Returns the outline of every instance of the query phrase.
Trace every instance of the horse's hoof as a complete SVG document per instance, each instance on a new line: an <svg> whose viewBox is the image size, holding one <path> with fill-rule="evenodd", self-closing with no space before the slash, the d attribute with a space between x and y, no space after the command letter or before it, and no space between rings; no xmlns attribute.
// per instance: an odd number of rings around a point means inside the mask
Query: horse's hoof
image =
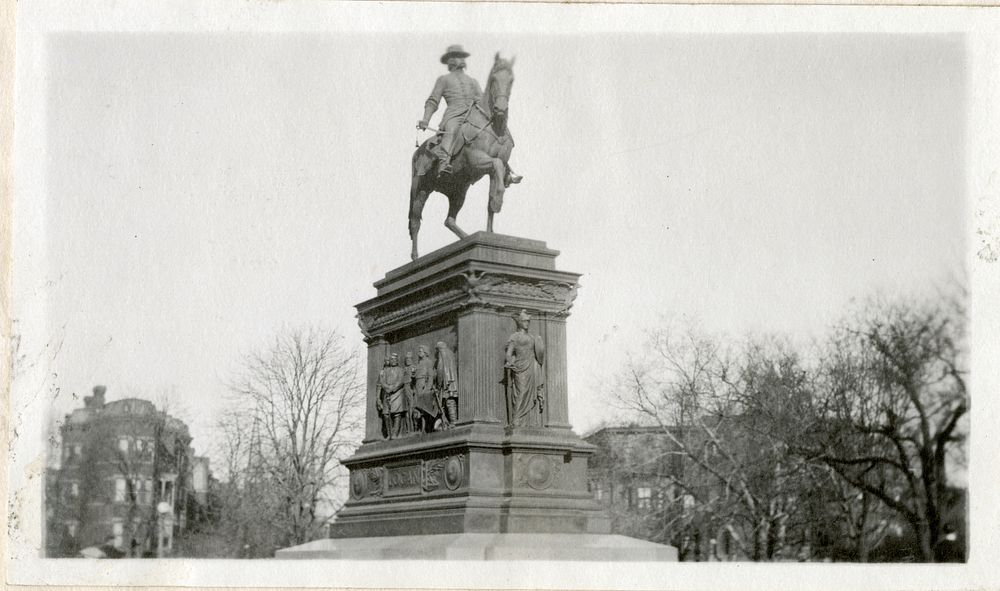
<svg viewBox="0 0 1000 591"><path fill-rule="evenodd" d="M511 175L509 178L509 183L512 184L518 184L523 180L523 176L521 175Z"/></svg>

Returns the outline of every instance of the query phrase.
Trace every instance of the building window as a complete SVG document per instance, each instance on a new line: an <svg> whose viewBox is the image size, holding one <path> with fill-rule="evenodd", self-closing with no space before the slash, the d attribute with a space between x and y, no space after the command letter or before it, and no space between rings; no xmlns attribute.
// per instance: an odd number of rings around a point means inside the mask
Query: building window
<svg viewBox="0 0 1000 591"><path fill-rule="evenodd" d="M123 453L128 453L129 449L129 441L127 437L120 437L118 441L118 446L119 450Z"/></svg>
<svg viewBox="0 0 1000 591"><path fill-rule="evenodd" d="M150 477L145 479L138 481L136 485L139 490L139 502L147 505L153 502L153 481Z"/></svg>
<svg viewBox="0 0 1000 591"><path fill-rule="evenodd" d="M637 487L637 508L647 510L651 508L652 489L649 487Z"/></svg>
<svg viewBox="0 0 1000 591"><path fill-rule="evenodd" d="M115 520L112 524L112 533L114 537L114 546L119 549L123 546L124 528L124 523L120 520Z"/></svg>
<svg viewBox="0 0 1000 591"><path fill-rule="evenodd" d="M161 492L160 497L161 501L165 502L172 507L174 506L174 481L165 479L161 481Z"/></svg>
<svg viewBox="0 0 1000 591"><path fill-rule="evenodd" d="M657 488L654 492L653 497L653 507L657 510L661 510L665 507L667 503L666 499L667 495L667 491L661 488Z"/></svg>
<svg viewBox="0 0 1000 591"><path fill-rule="evenodd" d="M73 497L78 497L79 495L79 484L76 482L72 482L70 485L70 495Z"/></svg>
<svg viewBox="0 0 1000 591"><path fill-rule="evenodd" d="M124 502L126 499L126 480L122 477L115 478L114 499L115 502Z"/></svg>

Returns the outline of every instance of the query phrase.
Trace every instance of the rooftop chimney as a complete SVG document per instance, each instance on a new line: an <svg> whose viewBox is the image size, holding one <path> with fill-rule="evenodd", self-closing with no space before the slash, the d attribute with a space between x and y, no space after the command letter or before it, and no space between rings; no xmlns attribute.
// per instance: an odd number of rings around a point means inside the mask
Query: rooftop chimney
<svg viewBox="0 0 1000 591"><path fill-rule="evenodd" d="M105 403L105 397L106 387L102 385L98 385L93 387L93 395L84 398L85 408L98 407L102 407Z"/></svg>

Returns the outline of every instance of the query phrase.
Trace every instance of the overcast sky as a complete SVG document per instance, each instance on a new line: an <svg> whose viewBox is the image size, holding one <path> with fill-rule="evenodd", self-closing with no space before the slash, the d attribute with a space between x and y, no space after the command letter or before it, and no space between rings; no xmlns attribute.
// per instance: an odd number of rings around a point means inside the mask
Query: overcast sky
<svg viewBox="0 0 1000 591"><path fill-rule="evenodd" d="M559 251L558 268L585 274L569 325L570 419L580 433L600 422L605 394L597 386L664 316L697 318L709 330L781 332L804 338L823 333L853 299L878 291L919 292L961 275L965 251L965 59L961 37L934 35L602 35L89 34L69 33L51 37L47 50L46 232L49 330L64 343L53 365L60 413L83 403L64 394L86 395L94 384L107 384L109 399L173 390L187 408L198 452L204 452L219 402L243 352L263 345L282 326L316 325L341 331L349 347L364 351L352 306L375 295L371 283L409 259L406 211L414 127L436 77L445 71L438 58L450 43L462 43L471 53L468 72L484 84L494 51L517 56L510 125L517 143L511 163L526 180L508 191L495 231L542 240ZM455 239L442 225L447 199L437 194L429 199L421 235L424 254ZM485 228L486 182L472 189L457 222L469 232Z"/></svg>

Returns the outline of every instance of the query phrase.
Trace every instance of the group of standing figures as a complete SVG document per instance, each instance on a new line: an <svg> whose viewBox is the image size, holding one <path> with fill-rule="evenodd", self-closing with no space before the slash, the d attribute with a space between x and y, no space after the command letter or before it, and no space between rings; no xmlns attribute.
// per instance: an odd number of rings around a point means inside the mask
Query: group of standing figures
<svg viewBox="0 0 1000 591"><path fill-rule="evenodd" d="M411 351L406 353L403 367L399 366L398 354L393 353L386 358L383 367L378 376L376 406L382 421L382 435L388 439L394 439L413 433L427 433L452 426L458 419L457 399L458 393L456 368L452 352L444 342L438 342L435 347L435 358L431 360L427 346L419 346L416 361Z"/></svg>
<svg viewBox="0 0 1000 591"><path fill-rule="evenodd" d="M376 408L381 418L382 436L387 439L396 439L410 434L427 433L452 427L458 421L458 386L456 365L452 351L443 341L435 345L435 356L432 361L427 346L419 345L416 361L411 351L405 354L403 367L399 365L398 354L392 353L386 357L376 385ZM542 427L545 407L544 374L542 368L545 356L544 344L541 338L528 332L531 316L524 309L515 319L517 331L511 335L505 347L504 379L508 427Z"/></svg>

